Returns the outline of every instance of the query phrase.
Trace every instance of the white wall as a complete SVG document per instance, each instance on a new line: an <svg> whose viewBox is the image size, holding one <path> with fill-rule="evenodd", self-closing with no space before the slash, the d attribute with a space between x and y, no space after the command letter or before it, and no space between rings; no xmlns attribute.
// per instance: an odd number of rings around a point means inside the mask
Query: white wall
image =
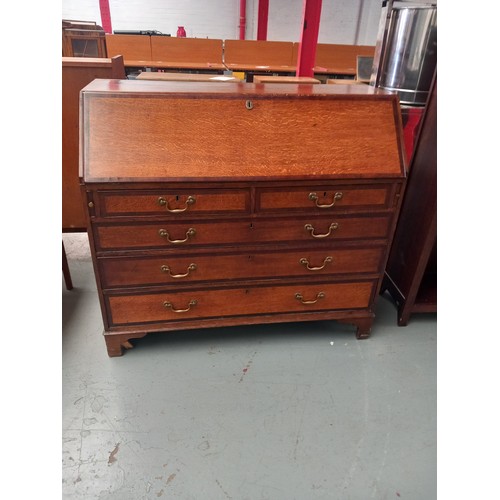
<svg viewBox="0 0 500 500"><path fill-rule="evenodd" d="M155 30L175 36L179 25L184 25L188 37L235 39L239 38L239 0L109 0L112 25L113 30ZM323 0L318 43L375 45L382 2L381 0ZM268 40L300 41L304 0L269 0ZM68 19L94 21L102 25L98 0L62 0L62 19ZM247 8L246 39L256 39L258 6L258 0L247 0Z"/></svg>
<svg viewBox="0 0 500 500"><path fill-rule="evenodd" d="M381 1L377 0L323 0L318 42L323 43L355 44L360 45L375 45L381 10ZM270 0L269 5L268 39L298 41L301 33L304 0Z"/></svg>

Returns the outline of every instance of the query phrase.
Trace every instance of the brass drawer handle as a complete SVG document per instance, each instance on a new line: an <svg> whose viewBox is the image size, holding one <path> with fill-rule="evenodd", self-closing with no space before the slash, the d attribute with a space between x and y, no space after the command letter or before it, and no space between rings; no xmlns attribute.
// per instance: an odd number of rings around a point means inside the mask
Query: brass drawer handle
<svg viewBox="0 0 500 500"><path fill-rule="evenodd" d="M324 292L320 292L316 295L316 299L314 300L308 300L310 301L303 300L303 295L299 293L297 293L295 294L295 298L301 302L302 304L307 305L313 304L317 303L319 299L323 299L325 297L325 293Z"/></svg>
<svg viewBox="0 0 500 500"><path fill-rule="evenodd" d="M179 244L187 242L190 237L195 235L197 231L193 228L189 228L187 232L186 233L186 238L181 240L172 240L170 239L168 231L164 229L160 229L158 232L159 236L163 238L166 238L169 243L175 244Z"/></svg>
<svg viewBox="0 0 500 500"><path fill-rule="evenodd" d="M316 206L320 208L329 208L333 207L338 200L342 199L343 195L343 193L341 192L337 192L334 194L333 201L331 204L319 204L318 202L319 198L317 194L313 192L309 193L309 198L311 201L315 201Z"/></svg>
<svg viewBox="0 0 500 500"><path fill-rule="evenodd" d="M324 260L322 266L316 267L310 267L308 260L305 258L301 258L299 262L303 265L310 271L319 271L323 269L324 269L327 264L332 262L333 258L331 256L327 256Z"/></svg>
<svg viewBox="0 0 500 500"><path fill-rule="evenodd" d="M192 263L188 266L187 271L185 274L172 274L170 267L167 265L162 265L160 269L162 271L160 272L168 273L171 278L183 278L187 277L190 273L192 271L196 270L197 266L193 263Z"/></svg>
<svg viewBox="0 0 500 500"><path fill-rule="evenodd" d="M188 305L189 306L185 309L175 309L172 303L166 300L163 304L164 307L167 308L171 309L172 312L179 313L184 313L190 311L191 307L197 305L197 301L195 300L191 300Z"/></svg>
<svg viewBox="0 0 500 500"><path fill-rule="evenodd" d="M324 234L315 234L314 232L314 228L311 224L307 224L304 226L305 230L310 232L312 237L317 238L324 238L330 236L331 232L339 227L339 223L334 222L330 224L328 232Z"/></svg>
<svg viewBox="0 0 500 500"><path fill-rule="evenodd" d="M186 211L189 207L189 205L191 205L195 203L196 199L192 196L188 196L185 203L187 205L183 208L179 208L173 209L170 208L167 200L163 197L159 197L158 199L158 203L160 206L164 206L167 211L171 213L177 213Z"/></svg>

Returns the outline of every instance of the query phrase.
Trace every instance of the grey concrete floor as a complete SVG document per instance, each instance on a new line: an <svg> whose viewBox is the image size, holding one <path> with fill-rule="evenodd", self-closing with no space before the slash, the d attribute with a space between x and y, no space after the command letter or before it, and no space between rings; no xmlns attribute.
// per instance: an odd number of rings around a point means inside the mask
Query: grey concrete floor
<svg viewBox="0 0 500 500"><path fill-rule="evenodd" d="M64 499L101 499L132 500L174 498L189 500L249 500L378 499L431 500L436 498L437 479L436 442L436 315L414 315L407 327L397 327L396 309L389 296L379 296L371 339L356 341L353 327L332 322L319 322L221 328L150 335L135 342L135 347L117 359L107 357L101 317L86 234L63 234L74 287L70 292L62 285L62 490Z"/></svg>

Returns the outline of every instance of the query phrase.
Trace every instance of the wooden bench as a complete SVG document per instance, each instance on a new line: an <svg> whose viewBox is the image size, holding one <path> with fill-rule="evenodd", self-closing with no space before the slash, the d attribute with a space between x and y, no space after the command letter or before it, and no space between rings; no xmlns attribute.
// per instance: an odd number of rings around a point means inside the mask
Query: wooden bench
<svg viewBox="0 0 500 500"><path fill-rule="evenodd" d="M224 45L224 63L227 69L235 71L242 71L247 72L251 75L257 72L264 73L279 73L286 74L295 73L296 69L296 60L293 59L293 42L253 40L225 40ZM253 76L250 77L247 81L252 81Z"/></svg>
<svg viewBox="0 0 500 500"><path fill-rule="evenodd" d="M262 75L255 75L253 79L253 83L286 83L309 84L321 84L320 80L311 77L289 76Z"/></svg>
<svg viewBox="0 0 500 500"><path fill-rule="evenodd" d="M80 190L79 171L79 106L80 90L96 78L111 79L125 79L124 61L122 55L111 58L62 57L62 228L63 232L86 231L86 219Z"/></svg>
<svg viewBox="0 0 500 500"><path fill-rule="evenodd" d="M363 82L361 82L356 79L332 79L328 78L326 81L327 84L332 84L351 85L355 85L366 84Z"/></svg>
<svg viewBox="0 0 500 500"><path fill-rule="evenodd" d="M182 38L158 36L151 36L151 66L159 68L178 69L209 70L217 70L221 72L225 70L223 62L223 39L186 38Z"/></svg>
<svg viewBox="0 0 500 500"><path fill-rule="evenodd" d="M237 78L229 76L218 75L213 73L197 73L175 72L160 72L152 71L150 72L141 72L135 79L140 80L175 81L207 82L238 82L241 81Z"/></svg>
<svg viewBox="0 0 500 500"><path fill-rule="evenodd" d="M365 56L374 57L375 46L350 45L330 44L317 44L315 65L314 70L314 74L344 75L356 77L357 71L357 56Z"/></svg>
<svg viewBox="0 0 500 500"><path fill-rule="evenodd" d="M124 60L124 65L127 67L142 67L147 66L152 59L151 54L151 37L148 35L128 35L106 34L106 48L108 57L113 57L117 55L122 55Z"/></svg>
<svg viewBox="0 0 500 500"><path fill-rule="evenodd" d="M125 67L130 68L148 67L152 68L212 72L222 73L225 69L247 73L247 81L253 81L253 74L276 74L286 76L294 76L297 65L299 43L284 41L242 40L228 40L196 38L182 38L152 35L114 35L106 34L107 56L123 55ZM338 76L357 77L357 56L374 57L375 47L361 45L317 44L314 74L334 78Z"/></svg>

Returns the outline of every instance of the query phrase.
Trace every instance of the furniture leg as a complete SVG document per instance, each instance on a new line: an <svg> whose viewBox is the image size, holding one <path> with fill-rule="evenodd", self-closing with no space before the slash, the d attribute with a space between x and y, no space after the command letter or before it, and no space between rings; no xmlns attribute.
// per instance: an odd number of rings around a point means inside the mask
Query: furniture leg
<svg viewBox="0 0 500 500"><path fill-rule="evenodd" d="M372 316L353 318L339 319L338 322L343 323L352 324L357 327L356 334L356 339L366 339L370 337L372 325L374 319L374 315L370 315Z"/></svg>
<svg viewBox="0 0 500 500"><path fill-rule="evenodd" d="M72 290L73 286L70 272L66 254L64 244L64 242L62 242L62 267L66 288L68 290Z"/></svg>
<svg viewBox="0 0 500 500"><path fill-rule="evenodd" d="M127 334L105 334L105 339L108 355L110 357L115 357L122 356L124 352L124 349L130 349L134 347L130 342L130 338L140 338L146 335L146 333L142 334L136 335L131 336Z"/></svg>
<svg viewBox="0 0 500 500"><path fill-rule="evenodd" d="M407 326L411 315L411 309L407 304L403 304L398 307L398 321L397 319L398 326Z"/></svg>
<svg viewBox="0 0 500 500"><path fill-rule="evenodd" d="M371 334L371 330L373 322L373 318L365 318L363 319L359 319L355 322L353 323L357 326L356 337L358 339L365 339L369 338Z"/></svg>

